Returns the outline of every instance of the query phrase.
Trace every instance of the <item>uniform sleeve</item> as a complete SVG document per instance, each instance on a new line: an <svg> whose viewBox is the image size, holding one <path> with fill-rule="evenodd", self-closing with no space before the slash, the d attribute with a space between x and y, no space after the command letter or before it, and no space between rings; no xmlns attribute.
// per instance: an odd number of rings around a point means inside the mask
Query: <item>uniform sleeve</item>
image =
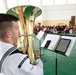
<svg viewBox="0 0 76 75"><path fill-rule="evenodd" d="M43 63L39 57L36 61L36 66L38 66L43 69Z"/></svg>
<svg viewBox="0 0 76 75"><path fill-rule="evenodd" d="M17 70L19 70L18 74L20 71L21 75L43 75L43 63L40 58L36 60L36 65L34 65L30 64L30 59L29 58L27 59L26 60L20 68Z"/></svg>

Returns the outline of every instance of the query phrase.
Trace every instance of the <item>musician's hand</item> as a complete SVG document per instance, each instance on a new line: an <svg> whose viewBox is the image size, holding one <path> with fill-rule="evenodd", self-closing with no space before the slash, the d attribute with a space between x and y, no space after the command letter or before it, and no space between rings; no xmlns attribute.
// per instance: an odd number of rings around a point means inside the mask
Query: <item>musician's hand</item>
<svg viewBox="0 0 76 75"><path fill-rule="evenodd" d="M35 53L34 54L36 59L40 57L40 54L38 50L37 50L33 52Z"/></svg>

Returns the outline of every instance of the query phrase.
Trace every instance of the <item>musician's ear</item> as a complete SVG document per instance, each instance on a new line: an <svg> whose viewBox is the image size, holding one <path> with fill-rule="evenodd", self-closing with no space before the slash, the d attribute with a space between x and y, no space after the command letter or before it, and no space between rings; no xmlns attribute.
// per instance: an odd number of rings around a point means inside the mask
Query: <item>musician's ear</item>
<svg viewBox="0 0 76 75"><path fill-rule="evenodd" d="M10 31L7 31L5 34L6 37L9 38L13 35L12 34Z"/></svg>

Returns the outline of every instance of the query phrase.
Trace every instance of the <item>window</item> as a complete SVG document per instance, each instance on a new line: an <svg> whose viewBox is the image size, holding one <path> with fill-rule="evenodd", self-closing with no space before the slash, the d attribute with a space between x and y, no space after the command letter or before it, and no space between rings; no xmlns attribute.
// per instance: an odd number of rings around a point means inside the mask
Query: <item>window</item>
<svg viewBox="0 0 76 75"><path fill-rule="evenodd" d="M33 5L40 6L41 5L41 1L39 0L30 0L30 4Z"/></svg>
<svg viewBox="0 0 76 75"><path fill-rule="evenodd" d="M29 4L28 0L18 0L18 5L25 5Z"/></svg>
<svg viewBox="0 0 76 75"><path fill-rule="evenodd" d="M66 4L66 0L55 0L55 5L57 5Z"/></svg>
<svg viewBox="0 0 76 75"><path fill-rule="evenodd" d="M9 8L17 6L17 0L7 0L7 7Z"/></svg>
<svg viewBox="0 0 76 75"><path fill-rule="evenodd" d="M76 4L76 0L67 0L67 4Z"/></svg>
<svg viewBox="0 0 76 75"><path fill-rule="evenodd" d="M5 8L5 5L3 0L0 0L0 8Z"/></svg>
<svg viewBox="0 0 76 75"><path fill-rule="evenodd" d="M49 1L46 0L42 0L42 6L54 5L52 4L54 4L54 0L47 0Z"/></svg>
<svg viewBox="0 0 76 75"><path fill-rule="evenodd" d="M0 0L0 13L6 13L6 6L4 0Z"/></svg>

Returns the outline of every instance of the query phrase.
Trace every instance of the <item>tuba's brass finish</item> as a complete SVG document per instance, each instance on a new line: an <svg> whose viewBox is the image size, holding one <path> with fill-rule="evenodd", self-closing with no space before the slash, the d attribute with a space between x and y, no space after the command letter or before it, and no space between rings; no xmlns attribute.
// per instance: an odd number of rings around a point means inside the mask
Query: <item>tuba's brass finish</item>
<svg viewBox="0 0 76 75"><path fill-rule="evenodd" d="M32 63L33 64L35 60L34 59L34 54L33 53L34 49L34 45L33 41L34 37L34 24L36 17L38 17L42 12L40 8L33 6L28 5L26 6L20 6L14 7L8 10L7 13L7 14L11 14L19 18L20 22L19 20L20 27L20 31L21 37L19 37L19 39L17 43L18 46L19 42L22 44L21 50L24 52L22 53L24 53L28 52L31 64Z"/></svg>

